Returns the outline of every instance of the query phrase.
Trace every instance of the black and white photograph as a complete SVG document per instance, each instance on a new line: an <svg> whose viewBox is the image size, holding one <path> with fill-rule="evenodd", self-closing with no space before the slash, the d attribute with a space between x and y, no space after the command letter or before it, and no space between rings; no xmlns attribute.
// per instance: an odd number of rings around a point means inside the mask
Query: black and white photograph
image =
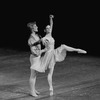
<svg viewBox="0 0 100 100"><path fill-rule="evenodd" d="M10 2L8 1L6 2L2 2L0 8L0 22L1 26L0 37L0 100L100 100L100 41L99 37L100 32L99 25L100 21L99 8L98 2L83 2L73 1L67 2L69 1L63 2L59 1L55 2L49 1L45 2L37 1L28 1L20 2L14 1Z"/></svg>

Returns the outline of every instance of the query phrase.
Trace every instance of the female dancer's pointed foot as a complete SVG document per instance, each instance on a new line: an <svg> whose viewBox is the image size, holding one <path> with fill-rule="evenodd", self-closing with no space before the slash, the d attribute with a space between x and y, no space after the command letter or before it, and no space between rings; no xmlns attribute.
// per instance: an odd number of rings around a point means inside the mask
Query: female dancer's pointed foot
<svg viewBox="0 0 100 100"><path fill-rule="evenodd" d="M50 96L53 96L53 91L50 91Z"/></svg>
<svg viewBox="0 0 100 100"><path fill-rule="evenodd" d="M86 51L81 49L77 49L78 53L82 53L86 54L87 52Z"/></svg>

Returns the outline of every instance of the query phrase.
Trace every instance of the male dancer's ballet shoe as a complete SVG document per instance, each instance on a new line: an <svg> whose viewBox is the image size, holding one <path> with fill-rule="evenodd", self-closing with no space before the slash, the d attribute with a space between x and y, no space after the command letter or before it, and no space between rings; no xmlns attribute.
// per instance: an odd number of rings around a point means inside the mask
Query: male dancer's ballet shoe
<svg viewBox="0 0 100 100"><path fill-rule="evenodd" d="M38 94L39 95L41 93L36 90L35 91L37 95Z"/></svg>
<svg viewBox="0 0 100 100"><path fill-rule="evenodd" d="M37 97L39 96L35 93L31 93L31 96L36 97Z"/></svg>
<svg viewBox="0 0 100 100"><path fill-rule="evenodd" d="M31 96L36 97L38 97L38 93L37 95L36 92L31 92Z"/></svg>

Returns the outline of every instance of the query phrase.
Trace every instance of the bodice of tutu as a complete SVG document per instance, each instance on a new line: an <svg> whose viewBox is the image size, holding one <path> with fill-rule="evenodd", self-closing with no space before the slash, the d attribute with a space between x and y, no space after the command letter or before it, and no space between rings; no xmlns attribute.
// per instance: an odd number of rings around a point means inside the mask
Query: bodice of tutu
<svg viewBox="0 0 100 100"><path fill-rule="evenodd" d="M49 35L46 35L43 39L44 42L46 42L48 47L49 47L49 51L54 50L54 47L55 41L53 37Z"/></svg>
<svg viewBox="0 0 100 100"><path fill-rule="evenodd" d="M54 43L55 43L53 38L51 38L49 42L49 45L48 45L50 49L50 50L54 50Z"/></svg>

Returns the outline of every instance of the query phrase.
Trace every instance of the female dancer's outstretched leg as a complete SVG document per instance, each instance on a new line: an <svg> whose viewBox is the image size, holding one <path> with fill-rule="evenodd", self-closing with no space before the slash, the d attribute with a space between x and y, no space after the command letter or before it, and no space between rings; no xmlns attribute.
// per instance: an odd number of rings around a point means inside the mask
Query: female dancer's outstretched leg
<svg viewBox="0 0 100 100"><path fill-rule="evenodd" d="M50 96L54 95L53 94L53 90L52 79L54 69L54 65L56 64L51 63L50 66L49 70L48 77L47 76L49 86ZM52 66L51 67L51 65L52 65Z"/></svg>
<svg viewBox="0 0 100 100"><path fill-rule="evenodd" d="M31 93L32 96L37 97L39 95L36 95L40 93L38 92L37 92L35 88L36 78L36 71L33 69L31 69L30 81L29 79L30 83Z"/></svg>
<svg viewBox="0 0 100 100"><path fill-rule="evenodd" d="M65 48L67 51L75 51L79 53L87 53L85 50L79 49L74 48L63 44L64 45L60 45L64 48L61 49Z"/></svg>

